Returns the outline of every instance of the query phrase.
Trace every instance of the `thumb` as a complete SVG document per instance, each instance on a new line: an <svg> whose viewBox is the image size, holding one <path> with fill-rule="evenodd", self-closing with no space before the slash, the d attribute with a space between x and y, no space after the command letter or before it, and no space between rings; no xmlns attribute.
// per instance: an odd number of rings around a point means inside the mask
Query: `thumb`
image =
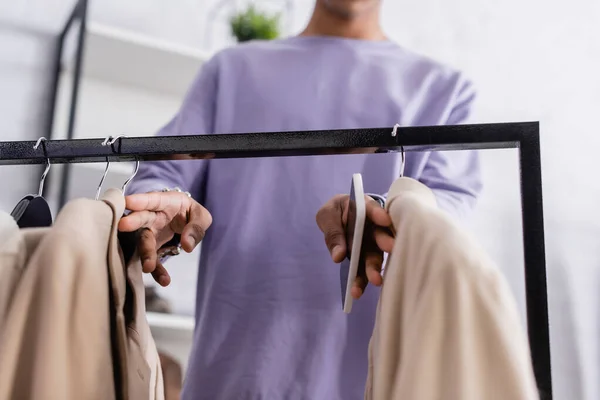
<svg viewBox="0 0 600 400"><path fill-rule="evenodd" d="M195 201L192 201L188 212L188 220L182 232L181 239L181 243L183 250L189 253L201 242L204 237L207 230L212 223L212 217L208 210Z"/></svg>
<svg viewBox="0 0 600 400"><path fill-rule="evenodd" d="M346 254L346 246L345 233L341 226L342 225L332 225L324 232L325 241L331 255L333 261L337 263L341 262L344 258Z"/></svg>
<svg viewBox="0 0 600 400"><path fill-rule="evenodd" d="M334 197L321 207L316 216L316 220L317 224L324 235L325 242L333 261L337 263L341 262L344 258L346 254L346 243L344 226L343 221L343 215L344 205L347 201L347 196L340 195Z"/></svg>

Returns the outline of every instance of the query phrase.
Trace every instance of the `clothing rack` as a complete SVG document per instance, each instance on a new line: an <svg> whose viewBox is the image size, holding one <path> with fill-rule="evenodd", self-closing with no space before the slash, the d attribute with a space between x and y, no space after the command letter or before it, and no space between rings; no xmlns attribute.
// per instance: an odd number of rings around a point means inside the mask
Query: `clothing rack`
<svg viewBox="0 0 600 400"><path fill-rule="evenodd" d="M0 165L29 164L66 164L92 162L145 161L173 159L178 160L206 158L228 158L380 153L404 151L436 151L517 148L519 152L520 178L527 315L527 326L534 371L538 387L545 399L552 399L552 384L544 236L539 126L537 122L420 127L407 127L392 131L392 127L370 129L205 135L156 137L120 137L110 145L102 145L107 139L74 139L41 141L42 146L34 149L35 141L0 142Z"/></svg>

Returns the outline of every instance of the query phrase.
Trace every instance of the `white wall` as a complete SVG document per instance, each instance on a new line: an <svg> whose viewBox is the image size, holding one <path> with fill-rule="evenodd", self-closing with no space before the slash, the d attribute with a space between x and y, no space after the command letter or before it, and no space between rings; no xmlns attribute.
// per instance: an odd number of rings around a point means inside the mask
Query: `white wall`
<svg viewBox="0 0 600 400"><path fill-rule="evenodd" d="M458 67L470 75L479 89L479 100L475 120L483 122L541 120L542 148L554 380L556 399L600 399L599 376L600 300L597 294L600 281L600 214L595 206L600 190L593 163L600 140L595 131L597 111L600 107L600 2L593 0L575 0L571 3L537 0L493 2L488 0L440 0L398 1L384 0L383 23L390 36L404 46ZM0 27L0 114L4 128L0 135L1 140L39 137L41 123L39 113L43 106L45 76L48 72L48 37ZM479 237L506 274L519 301L523 306L522 255L517 159L516 152L503 150L483 153L486 188L474 226ZM216 1L164 0L118 2L114 0L92 1L91 15L94 20L135 30L180 43L205 48L205 7ZM70 0L52 0L52 7L44 7L49 0L21 0L18 7L5 6L8 2L0 2L0 19L10 19L13 25L37 27L49 32L61 24L54 23L69 9ZM86 125L85 133L102 137L108 130L123 128L123 110L143 94L134 92L112 97L107 86L101 86L93 99L82 99L82 113L92 113L102 99L115 98L111 115L96 119L107 124ZM0 178L20 185L18 190L2 192L0 198L4 210L27 191L24 183L37 176L34 167L2 168ZM176 99L155 99L146 101L156 112L145 124L158 124L175 108ZM293 28L298 30L309 16L313 0L297 0ZM211 41L212 48L228 44L228 39ZM226 33L222 25L214 36ZM189 297L194 289L187 288Z"/></svg>
<svg viewBox="0 0 600 400"><path fill-rule="evenodd" d="M600 331L598 286L600 282L600 217L596 205L600 188L593 162L600 139L596 131L596 117L600 104L600 24L600 3L592 0L577 0L566 6L565 2L533 0L524 1L510 0L501 2L462 0L451 1L421 0L417 2L384 2L384 25L392 37L404 45L461 68L471 76L479 90L479 101L475 119L482 122L529 120L541 120L544 193L554 378L557 399L599 399L598 376ZM515 152L502 151L483 155L487 189L481 202L476 227L479 236L506 273L518 294L522 273L519 195Z"/></svg>
<svg viewBox="0 0 600 400"><path fill-rule="evenodd" d="M43 37L4 28L0 24L0 119L2 126L0 133L0 140L18 140L25 138L32 140L40 136L44 125L43 114L48 95L47 85L48 81L44 65L37 62L37 57L48 53L47 49L48 43ZM3 210L10 210L18 201L22 197L37 188L37 184L30 183L42 173L42 168L35 166L8 166L0 168L0 180L6 189L10 185L12 190L2 190L0 196L0 205Z"/></svg>
<svg viewBox="0 0 600 400"><path fill-rule="evenodd" d="M147 89L123 85L91 78L82 80L75 132L76 138L102 138L109 134L125 133L130 136L141 136L152 135L158 128L167 123L180 106L181 99L162 93L157 93ZM199 251L195 250L192 254L184 254L170 260L168 265L172 274L173 282L169 287L160 289L162 295L169 299L177 313L192 316L194 312L195 296L195 283ZM105 169L105 163L77 164L71 166L71 178L67 198L90 197L94 195ZM134 163L111 163L103 188L120 187L133 172ZM71 87L69 77L66 73L64 82L59 93L58 106L63 111L68 107ZM56 137L66 130L68 113L64 112L57 115L56 123L57 127ZM51 206L56 209L58 185L53 185L49 195ZM60 174L60 166L53 166L50 173L56 175ZM152 284L152 279L148 274L146 282Z"/></svg>

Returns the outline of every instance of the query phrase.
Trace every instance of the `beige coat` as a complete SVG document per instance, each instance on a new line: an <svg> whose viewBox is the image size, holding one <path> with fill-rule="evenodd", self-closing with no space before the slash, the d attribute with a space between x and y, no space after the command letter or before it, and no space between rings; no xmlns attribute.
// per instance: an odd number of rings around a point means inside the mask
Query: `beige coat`
<svg viewBox="0 0 600 400"><path fill-rule="evenodd" d="M395 245L386 265L383 285L377 309L376 323L369 347L369 365L365 396L369 400L484 400L526 400L538 398L530 357L528 342L513 298L507 283L477 243L438 208L433 193L417 181L407 178L400 178L390 188L387 205L396 233Z"/></svg>
<svg viewBox="0 0 600 400"><path fill-rule="evenodd" d="M80 199L69 202L62 210L52 227L16 231L3 219L2 232L12 232L4 246L0 247L0 269L4 277L7 270L10 279L2 282L2 290L8 289L11 294L0 298L0 400L17 399L71 400L92 399L163 399L162 377L155 348L144 313L145 309L141 267L136 257L125 269L116 235L117 223L124 211L124 198L119 190L109 190L103 201Z"/></svg>

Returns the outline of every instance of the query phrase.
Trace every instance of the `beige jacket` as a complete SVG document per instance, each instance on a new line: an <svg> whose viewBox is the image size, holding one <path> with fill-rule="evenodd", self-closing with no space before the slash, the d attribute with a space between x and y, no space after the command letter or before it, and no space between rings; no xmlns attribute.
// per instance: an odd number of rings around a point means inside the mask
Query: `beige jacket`
<svg viewBox="0 0 600 400"><path fill-rule="evenodd" d="M391 186L386 207L392 218L396 234L395 246L388 258L384 274L384 281L378 305L375 326L369 346L369 364L365 400L521 400L538 399L526 335L521 323L515 302L507 284L492 262L476 242L438 208L433 193L421 183L408 178L400 178Z"/></svg>
<svg viewBox="0 0 600 400"><path fill-rule="evenodd" d="M164 395L158 357L144 314L145 308L140 260L134 259L125 270L116 235L117 223L124 210L124 198L119 190L109 190L103 202L84 199L72 200L62 210L52 227L17 231L13 230L6 245L0 248L0 269L3 275L8 270L10 279L2 282L2 289L9 288L11 295L0 297L0 400L17 399L73 400L88 399L162 399ZM0 227L11 229L5 220Z"/></svg>
<svg viewBox="0 0 600 400"><path fill-rule="evenodd" d="M0 212L0 273L2 277L0 280L0 344L8 310L12 303L16 287L20 281L24 268L33 252L46 231L45 229L31 229L20 231L16 222L10 214L4 212ZM2 357L0 351L0 362Z"/></svg>

